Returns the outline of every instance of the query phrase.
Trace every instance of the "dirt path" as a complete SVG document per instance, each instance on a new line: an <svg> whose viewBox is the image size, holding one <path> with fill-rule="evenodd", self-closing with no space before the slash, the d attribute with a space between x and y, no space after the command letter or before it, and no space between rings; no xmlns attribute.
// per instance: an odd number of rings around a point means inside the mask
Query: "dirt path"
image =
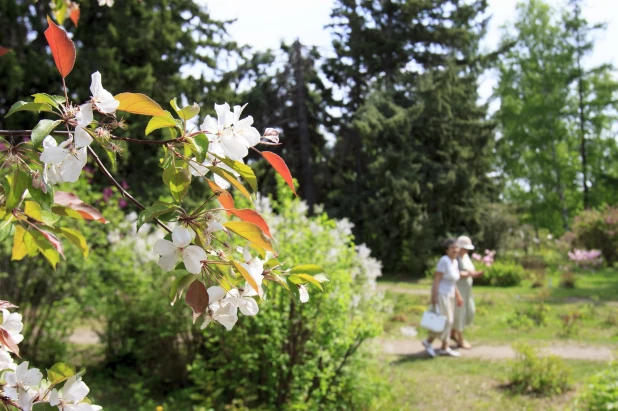
<svg viewBox="0 0 618 411"><path fill-rule="evenodd" d="M556 355L566 359L597 361L602 361L606 362L614 360L614 356L611 348L607 347L578 345L572 344L561 344L561 345L549 348L541 348L543 353ZM421 357L428 356L425 352L424 348L419 340L407 339L409 340L384 340L380 341L384 353L394 355ZM511 359L516 357L510 345L480 345L468 350L459 350L463 357L477 358L490 360L501 359ZM434 343L435 349L439 346Z"/></svg>
<svg viewBox="0 0 618 411"><path fill-rule="evenodd" d="M417 289L400 287L396 287L392 285L388 284L377 284L377 291L388 291L396 293L406 294L413 295L430 295L430 288L422 289Z"/></svg>

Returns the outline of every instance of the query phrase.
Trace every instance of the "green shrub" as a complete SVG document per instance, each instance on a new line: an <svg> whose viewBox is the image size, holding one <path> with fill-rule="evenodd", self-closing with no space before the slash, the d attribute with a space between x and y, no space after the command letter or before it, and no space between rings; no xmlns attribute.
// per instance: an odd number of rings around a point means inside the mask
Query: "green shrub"
<svg viewBox="0 0 618 411"><path fill-rule="evenodd" d="M618 364L609 364L609 367L595 375L591 378L584 392L578 399L576 409L592 411L598 411L618 409Z"/></svg>
<svg viewBox="0 0 618 411"><path fill-rule="evenodd" d="M513 345L516 354L516 358L513 362L509 373L509 385L510 389L519 394L554 395L563 393L569 389L571 384L571 370L560 357L551 355L545 356L540 356L537 350L530 346L522 343Z"/></svg>
<svg viewBox="0 0 618 411"><path fill-rule="evenodd" d="M503 262L499 261L494 263L491 267L485 269L484 275L475 279L474 282L478 285L488 285L500 287L507 287L519 285L525 277L526 273L523 267L517 263L509 262Z"/></svg>
<svg viewBox="0 0 618 411"><path fill-rule="evenodd" d="M590 250L594 249L601 250L603 257L610 266L618 260L618 207L611 207L607 206L599 210L588 210L584 211L574 219L573 228L574 237L573 245L585 249Z"/></svg>
<svg viewBox="0 0 618 411"><path fill-rule="evenodd" d="M211 325L203 331L204 343L189 370L195 388L191 389L191 395L200 405L218 408L223 404L229 404L235 399L243 399L243 404L251 409L289 409L302 410L325 409L352 409L357 410L378 409L381 399L386 393L387 382L383 375L376 374L368 341L382 332L382 302L375 292L375 281L380 272L380 264L370 257L367 247L353 245L350 222L332 220L318 210L315 217L308 218L306 204L281 193L276 203L260 197L256 202L257 209L266 218L278 243L279 258L290 266L308 261L323 266L330 280L325 286L325 293L311 292L309 303L300 305L293 302L281 287L271 287L257 317L243 317L231 333L222 328Z"/></svg>
<svg viewBox="0 0 618 411"><path fill-rule="evenodd" d="M507 316L506 321L510 328L518 330L522 330L526 331L530 329L534 326L534 321L527 315L526 310L522 310L521 308L517 308L517 309Z"/></svg>

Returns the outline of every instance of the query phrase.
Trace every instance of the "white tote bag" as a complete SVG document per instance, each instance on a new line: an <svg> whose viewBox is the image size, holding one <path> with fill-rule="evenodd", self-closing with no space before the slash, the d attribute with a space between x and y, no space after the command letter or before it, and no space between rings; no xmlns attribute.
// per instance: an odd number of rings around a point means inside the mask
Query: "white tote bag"
<svg viewBox="0 0 618 411"><path fill-rule="evenodd" d="M420 326L432 332L439 333L444 331L446 325L447 317L440 314L437 305L432 307L434 310L430 309L424 312L421 321Z"/></svg>

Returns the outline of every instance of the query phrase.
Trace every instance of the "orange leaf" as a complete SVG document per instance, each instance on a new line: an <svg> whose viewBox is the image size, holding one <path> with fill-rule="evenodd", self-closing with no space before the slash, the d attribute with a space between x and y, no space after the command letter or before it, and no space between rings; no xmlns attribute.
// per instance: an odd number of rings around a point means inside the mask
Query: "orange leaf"
<svg viewBox="0 0 618 411"><path fill-rule="evenodd" d="M214 182L208 179L206 179L212 191L217 195L217 199L220 203L225 209L234 209L235 206L233 198L228 191L223 189ZM228 210L228 215L232 214Z"/></svg>
<svg viewBox="0 0 618 411"><path fill-rule="evenodd" d="M295 195L297 195L292 178L290 171L286 164L282 158L276 154L272 152L261 152L262 155L271 165L283 178L290 187Z"/></svg>
<svg viewBox="0 0 618 411"><path fill-rule="evenodd" d="M192 308L193 312L193 322L208 308L209 300L209 296L206 289L204 285L201 281L193 281L189 287L186 294L185 298L185 302Z"/></svg>
<svg viewBox="0 0 618 411"><path fill-rule="evenodd" d="M11 51L11 49L3 47L4 46L0 46L0 57L6 54Z"/></svg>
<svg viewBox="0 0 618 411"><path fill-rule="evenodd" d="M77 7L72 10L69 17L77 28L78 25L78 23L80 16L80 9Z"/></svg>
<svg viewBox="0 0 618 411"><path fill-rule="evenodd" d="M223 226L238 235L249 241L254 245L260 248L274 253L271 241L263 232L259 226L253 223L242 221L227 221Z"/></svg>
<svg viewBox="0 0 618 411"><path fill-rule="evenodd" d="M49 27L43 32L49 44L56 66L64 79L73 69L76 57L76 52L74 43L68 36L66 32L53 22L48 16L47 18Z"/></svg>
<svg viewBox="0 0 618 411"><path fill-rule="evenodd" d="M113 97L121 103L117 109L118 110L136 114L151 116L166 116L166 112L161 108L159 104L146 95L139 93L127 93L129 92L119 94Z"/></svg>
<svg viewBox="0 0 618 411"><path fill-rule="evenodd" d="M268 237L273 238L273 237L266 222L260 214L255 211L251 209L237 209L234 208L226 210L235 215L241 219L259 226Z"/></svg>

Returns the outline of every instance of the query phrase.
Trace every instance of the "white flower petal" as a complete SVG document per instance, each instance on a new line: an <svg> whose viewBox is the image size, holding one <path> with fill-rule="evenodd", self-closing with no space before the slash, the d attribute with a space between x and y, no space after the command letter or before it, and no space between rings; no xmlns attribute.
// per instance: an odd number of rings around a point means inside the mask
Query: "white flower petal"
<svg viewBox="0 0 618 411"><path fill-rule="evenodd" d="M85 127L89 126L92 122L94 118L93 115L93 109L91 103L86 103L80 106L80 110L76 118L80 126Z"/></svg>
<svg viewBox="0 0 618 411"><path fill-rule="evenodd" d="M212 286L207 289L207 291L209 298L209 304L211 304L217 302L225 297L226 293L225 289L219 286Z"/></svg>
<svg viewBox="0 0 618 411"><path fill-rule="evenodd" d="M226 157L232 160L240 160L248 155L248 150L247 146L246 141L236 138L235 139L233 136L222 139L222 144L224 151Z"/></svg>
<svg viewBox="0 0 618 411"><path fill-rule="evenodd" d="M92 143L93 139L89 133L81 126L78 125L75 131L75 143L77 147L86 147L90 145Z"/></svg>
<svg viewBox="0 0 618 411"><path fill-rule="evenodd" d="M201 126L201 130L206 133L209 134L216 134L218 130L218 125L217 120L216 120L212 117L209 115L207 115L204 121Z"/></svg>
<svg viewBox="0 0 618 411"><path fill-rule="evenodd" d="M8 310L4 309L2 311L2 317L3 321L1 327L10 333L17 333L21 332L23 328L22 317L21 313L10 313Z"/></svg>
<svg viewBox="0 0 618 411"><path fill-rule="evenodd" d="M198 246L190 245L183 250L183 260L186 268L190 273L197 274L201 272L202 265L201 261L207 259L207 254L204 249Z"/></svg>
<svg viewBox="0 0 618 411"><path fill-rule="evenodd" d="M57 406L60 402L59 395L57 389L54 388L51 392L49 402L51 406Z"/></svg>
<svg viewBox="0 0 618 411"><path fill-rule="evenodd" d="M71 379L69 379L63 388L63 394L62 396L64 400L69 402L78 403L82 401L86 397L89 392L89 389L86 384L82 381L74 381L70 384ZM74 376L70 378L75 378Z"/></svg>
<svg viewBox="0 0 618 411"><path fill-rule="evenodd" d="M169 241L164 239L159 239L153 246L153 251L157 254L163 256L173 255L177 252L177 248L173 243Z"/></svg>
<svg viewBox="0 0 618 411"><path fill-rule="evenodd" d="M205 161L204 163L200 164L197 162L195 158L193 158L189 165L189 170L191 174L192 175L196 177L202 177L206 175L209 171L205 166L206 165L211 165Z"/></svg>
<svg viewBox="0 0 618 411"><path fill-rule="evenodd" d="M215 104L215 110L217 114L218 120L218 129L220 130L229 125L230 125L233 120L233 116L229 106L226 102L222 105Z"/></svg>
<svg viewBox="0 0 618 411"><path fill-rule="evenodd" d="M174 254L167 255L163 255L159 258L158 263L158 264L164 271L168 272L174 269L177 263L178 259L176 253L172 253Z"/></svg>
<svg viewBox="0 0 618 411"><path fill-rule="evenodd" d="M185 247L189 245L191 241L191 234L189 230L185 228L180 226L176 226L172 233L172 238L173 244L177 247Z"/></svg>
<svg viewBox="0 0 618 411"><path fill-rule="evenodd" d="M8 386L4 387L4 395L5 395L12 400L16 401L19 397L18 390L15 386L11 387Z"/></svg>
<svg viewBox="0 0 618 411"><path fill-rule="evenodd" d="M49 135L45 137L42 143L42 146L45 148L53 147L57 147L58 145L56 140L50 135Z"/></svg>
<svg viewBox="0 0 618 411"><path fill-rule="evenodd" d="M200 328L201 329L205 329L210 323L212 321L210 316L206 316L204 321Z"/></svg>
<svg viewBox="0 0 618 411"><path fill-rule="evenodd" d="M120 105L119 101L114 99L110 92L105 91L103 94L105 96L101 100L97 105L98 109L101 113L114 113Z"/></svg>
<svg viewBox="0 0 618 411"><path fill-rule="evenodd" d="M36 368L32 368L32 369L26 371L25 375L22 378L22 384L26 387L30 387L38 385L41 381L43 377L42 373Z"/></svg>
<svg viewBox="0 0 618 411"><path fill-rule="evenodd" d="M102 89L102 85L101 76L100 72L97 71L91 75L91 84L90 89L93 97L95 97L99 96L100 92Z"/></svg>
<svg viewBox="0 0 618 411"><path fill-rule="evenodd" d="M238 307L243 314L247 316L252 316L256 315L259 311L259 308L257 303L254 299L249 297L244 297L246 298L241 298L241 302L238 306Z"/></svg>
<svg viewBox="0 0 618 411"><path fill-rule="evenodd" d="M67 149L59 147L55 147L51 146L52 147L45 147L40 157L40 161L47 164L58 164L64 160L69 155L69 151Z"/></svg>
<svg viewBox="0 0 618 411"><path fill-rule="evenodd" d="M86 161L86 154L79 151L74 154L67 155L65 160L60 167L60 172L64 181L69 182L75 182L78 180L82 170L85 165Z"/></svg>
<svg viewBox="0 0 618 411"><path fill-rule="evenodd" d="M300 302L303 303L304 303L308 302L309 298L309 294L307 289L306 286L302 285L300 285L299 288L299 292Z"/></svg>

